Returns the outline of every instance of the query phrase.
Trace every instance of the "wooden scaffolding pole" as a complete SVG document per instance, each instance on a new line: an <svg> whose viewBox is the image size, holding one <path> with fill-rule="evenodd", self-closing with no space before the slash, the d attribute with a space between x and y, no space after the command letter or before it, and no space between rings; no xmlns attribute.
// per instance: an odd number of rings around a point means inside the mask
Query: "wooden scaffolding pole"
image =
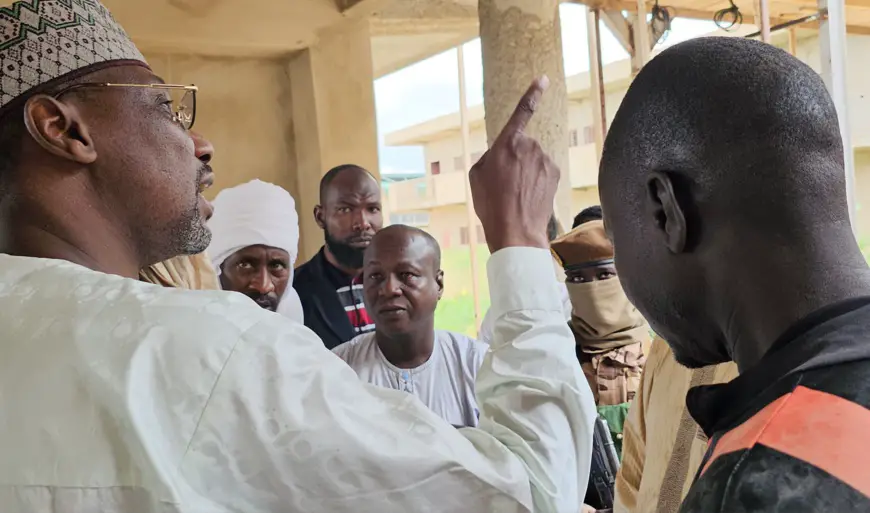
<svg viewBox="0 0 870 513"><path fill-rule="evenodd" d="M603 145L607 130L606 123L606 99L600 43L600 32L599 28L600 12L598 8L588 8L587 15L587 28L590 71L590 102L593 112L593 132L597 157L601 157Z"/></svg>
<svg viewBox="0 0 870 513"><path fill-rule="evenodd" d="M634 67L638 72L646 63L649 57L651 47L649 26L647 22L647 17L646 4L645 0L637 0L637 14L633 24L633 34L634 38L633 45L633 54Z"/></svg>
<svg viewBox="0 0 870 513"><path fill-rule="evenodd" d="M838 114L840 130L843 142L846 179L846 190L850 216L853 232L857 233L855 191L854 152L851 139L851 131L848 112L846 69L847 58L846 53L847 48L846 39L846 13L844 0L818 0L819 11L825 11L829 14L820 23L819 30L822 76L835 105Z"/></svg>
<svg viewBox="0 0 870 513"><path fill-rule="evenodd" d="M771 33L770 14L768 0L755 0L755 23L759 30L762 41L769 44L771 43Z"/></svg>
<svg viewBox="0 0 870 513"><path fill-rule="evenodd" d="M477 217L474 210L470 186L467 173L472 165L470 151L470 133L467 108L466 83L464 54L463 45L458 45L457 50L458 73L459 83L459 100L463 164L463 168L466 172L466 199L467 229L470 258L472 289L474 308L475 330L479 332L482 315L479 295L477 242Z"/></svg>
<svg viewBox="0 0 870 513"><path fill-rule="evenodd" d="M793 56L797 57L797 48L798 44L797 31L796 27L792 27L788 29L788 43L789 53Z"/></svg>

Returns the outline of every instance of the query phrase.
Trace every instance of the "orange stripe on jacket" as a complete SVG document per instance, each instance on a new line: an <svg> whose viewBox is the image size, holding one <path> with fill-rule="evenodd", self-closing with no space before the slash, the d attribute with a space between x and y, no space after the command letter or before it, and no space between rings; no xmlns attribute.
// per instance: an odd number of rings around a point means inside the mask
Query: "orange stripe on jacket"
<svg viewBox="0 0 870 513"><path fill-rule="evenodd" d="M870 474L867 470L867 463L870 459L870 447L862 443L870 430L870 410L860 405L835 395L800 386L791 393L783 396L768 405L754 416L721 437L703 470L702 475L714 460L721 456L760 444L815 466L840 480L866 496L870 497Z"/></svg>
<svg viewBox="0 0 870 513"><path fill-rule="evenodd" d="M702 471L702 475L717 458L726 454L750 448L757 443L759 438L775 415L793 394L789 393L773 401L752 417L740 425L723 435L716 444L712 453Z"/></svg>

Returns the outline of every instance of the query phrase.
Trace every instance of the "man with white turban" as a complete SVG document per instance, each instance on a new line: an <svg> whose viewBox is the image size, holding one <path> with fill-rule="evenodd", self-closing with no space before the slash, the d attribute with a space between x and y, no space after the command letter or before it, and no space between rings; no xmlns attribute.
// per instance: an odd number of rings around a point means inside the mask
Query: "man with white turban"
<svg viewBox="0 0 870 513"><path fill-rule="evenodd" d="M218 275L222 289L239 292L249 297L264 309L278 312L299 322L303 321L302 307L298 295L292 287L294 263L298 253L299 225L293 197L284 189L276 185L258 180L252 181L221 191L213 201L214 213L208 224L214 236L207 252Z"/></svg>

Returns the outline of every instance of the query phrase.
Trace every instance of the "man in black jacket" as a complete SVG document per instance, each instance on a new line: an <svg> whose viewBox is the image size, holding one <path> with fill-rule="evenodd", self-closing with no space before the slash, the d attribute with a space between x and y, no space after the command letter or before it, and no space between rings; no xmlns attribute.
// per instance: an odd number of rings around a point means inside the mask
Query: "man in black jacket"
<svg viewBox="0 0 870 513"><path fill-rule="evenodd" d="M314 208L315 220L324 231L326 244L312 259L297 269L293 283L302 303L305 324L321 338L327 348L331 349L363 333L373 331L375 326L365 309L360 271L363 263L363 254L374 235L383 226L380 185L368 171L356 165L348 164L333 168L325 174L320 183L320 204Z"/></svg>
<svg viewBox="0 0 870 513"><path fill-rule="evenodd" d="M628 296L670 346L678 362L693 368L734 360L741 375L729 384L697 387L690 391L687 406L710 440L710 448L682 508L682 513L809 512L870 511L870 450L865 442L870 422L870 272L853 236L847 203L843 153L837 113L820 77L810 68L776 47L741 38L701 38L668 48L642 70L625 96L607 137L599 177L604 215L615 249L618 270Z"/></svg>

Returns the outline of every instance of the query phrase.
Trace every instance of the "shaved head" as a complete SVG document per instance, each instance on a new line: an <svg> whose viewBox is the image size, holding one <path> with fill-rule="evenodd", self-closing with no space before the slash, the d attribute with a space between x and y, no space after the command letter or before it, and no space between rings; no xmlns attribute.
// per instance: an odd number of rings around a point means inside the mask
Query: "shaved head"
<svg viewBox="0 0 870 513"><path fill-rule="evenodd" d="M403 225L392 225L377 232L365 254L363 279L366 308L375 321L378 336L393 339L397 337L407 340L430 340L434 327L434 314L443 291L443 273L440 268L441 260L440 247L435 239L423 230Z"/></svg>
<svg viewBox="0 0 870 513"><path fill-rule="evenodd" d="M820 222L848 220L842 144L835 107L819 75L804 63L773 46L737 37L711 37L692 40L665 51L638 75L624 99L606 140L601 169L601 180L628 180L635 185L624 189L625 200L644 195L643 175L652 170L666 170L679 178L681 188L712 192L715 185L718 198L729 202L738 198L747 202L729 210L743 218L766 221L760 229L783 226L778 216L771 216L771 200L782 206L793 205L796 200L811 200L815 205L819 192L824 191L831 207L822 212L812 208L813 216L822 215ZM787 208L774 213L787 214L799 209ZM730 188L725 195L720 187Z"/></svg>
<svg viewBox="0 0 870 513"><path fill-rule="evenodd" d="M368 171L354 164L345 164L331 169L325 174L320 183L320 202L314 209L315 220L324 233L326 258L331 263L343 270L346 274L355 275L362 266L364 252L376 232L382 228L383 220L380 183Z"/></svg>
<svg viewBox="0 0 870 513"><path fill-rule="evenodd" d="M372 258L376 258L379 244L388 250L396 248L404 248L412 245L419 244L426 247L426 251L420 252L421 255L431 256L432 262L436 271L441 267L441 251L440 246L436 239L429 233L418 228L405 225L398 224L385 227L375 235L366 256L368 260Z"/></svg>
<svg viewBox="0 0 870 513"><path fill-rule="evenodd" d="M818 73L785 52L757 41L735 38L700 38L671 47L647 64L631 85L614 120L605 143L599 178L605 220L615 247L618 270L627 294L660 335L669 341L679 362L694 367L735 359L761 349L746 349L766 338L775 339L800 314L835 296L851 293L812 281L832 267L850 269L855 276L867 271L851 232L846 196L843 151L836 110ZM755 304L763 299L774 305ZM764 313L766 321L754 319ZM840 281L838 287L852 290Z"/></svg>
<svg viewBox="0 0 870 513"><path fill-rule="evenodd" d="M353 164L343 164L330 169L322 178L320 183L319 190L320 200L321 204L327 201L326 197L329 193L330 189L338 178L345 174L351 175L345 182L354 183L359 183L371 181L376 185L378 185L377 181L371 173L360 166ZM340 188L346 184L339 184Z"/></svg>

